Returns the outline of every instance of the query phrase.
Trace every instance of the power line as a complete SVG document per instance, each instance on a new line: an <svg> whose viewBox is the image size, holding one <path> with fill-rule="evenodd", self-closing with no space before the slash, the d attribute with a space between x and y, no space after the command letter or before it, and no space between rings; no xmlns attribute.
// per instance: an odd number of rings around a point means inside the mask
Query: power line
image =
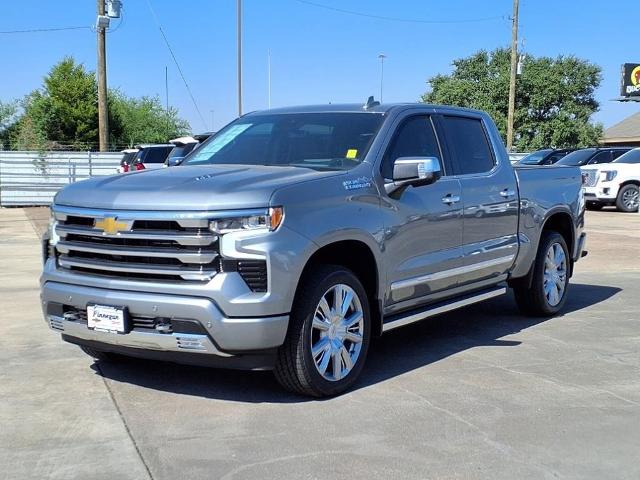
<svg viewBox="0 0 640 480"><path fill-rule="evenodd" d="M159 30L168 49L173 60L184 83L190 97L204 127L208 129L207 125L194 97L190 87L184 75L171 46L159 20L151 4L150 0L145 0L151 12L155 22Z"/></svg>
<svg viewBox="0 0 640 480"><path fill-rule="evenodd" d="M71 30L90 29L93 27L87 26L71 26L69 27L58 27L46 28L30 29L18 30L4 31L0 31L0 34L10 34L31 33L50 32Z"/></svg>
<svg viewBox="0 0 640 480"><path fill-rule="evenodd" d="M432 20L395 17L393 17L364 13L340 8L314 2L307 0L294 0L300 3L340 13L357 16L387 21L409 23L434 24L474 23L495 20L503 20L508 18L508 16L504 15L471 19Z"/></svg>

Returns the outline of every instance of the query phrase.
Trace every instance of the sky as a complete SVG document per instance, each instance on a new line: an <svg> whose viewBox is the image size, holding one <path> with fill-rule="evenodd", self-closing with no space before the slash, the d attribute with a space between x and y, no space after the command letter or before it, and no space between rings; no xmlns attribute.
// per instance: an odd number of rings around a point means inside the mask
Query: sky
<svg viewBox="0 0 640 480"><path fill-rule="evenodd" d="M417 101L427 89L427 78L439 73L450 73L452 60L469 55L476 51L510 45L512 0L393 0L243 0L244 112L268 107L268 55L271 59L271 103L273 107L302 104L361 102L380 93L380 54L385 53L383 102ZM165 70L167 66L169 101L191 125L194 132L217 130L237 116L236 59L236 0L123 0L123 19L112 21L112 30L107 36L108 84L131 96L158 95L165 101ZM639 105L610 101L619 96L620 66L626 62L640 62L640 54L615 2L590 0L520 0L520 33L525 53L537 56L575 55L602 66L603 80L596 94L601 107L594 119L607 127L638 111ZM40 86L51 66L68 54L94 71L96 63L96 34L88 28L68 31L0 34L0 100L6 101L21 97ZM94 25L97 3L92 0L22 0L5 2L0 20L0 31ZM165 33L196 101L196 109L158 28L152 8ZM351 15L311 4L359 12L373 17ZM421 20L416 22L386 20L375 16Z"/></svg>

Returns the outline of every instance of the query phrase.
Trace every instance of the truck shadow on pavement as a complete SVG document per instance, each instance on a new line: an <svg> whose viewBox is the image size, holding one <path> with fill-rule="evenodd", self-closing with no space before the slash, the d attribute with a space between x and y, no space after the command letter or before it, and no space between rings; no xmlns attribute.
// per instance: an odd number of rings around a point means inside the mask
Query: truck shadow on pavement
<svg viewBox="0 0 640 480"><path fill-rule="evenodd" d="M492 346L517 347L522 342L500 339L547 321L552 318L533 318L520 315L512 295L511 294L436 317L390 332L372 343L366 365L359 380L352 390L368 387L419 368L424 367L462 351L479 346ZM95 362L91 367L96 373L113 382L121 382L161 391L205 398L252 403L296 403L315 400L288 393L279 386L271 372L255 372L215 369L136 359L126 359L121 362ZM559 318L564 314L584 309L607 300L622 290L616 287L581 284L572 284L567 302Z"/></svg>

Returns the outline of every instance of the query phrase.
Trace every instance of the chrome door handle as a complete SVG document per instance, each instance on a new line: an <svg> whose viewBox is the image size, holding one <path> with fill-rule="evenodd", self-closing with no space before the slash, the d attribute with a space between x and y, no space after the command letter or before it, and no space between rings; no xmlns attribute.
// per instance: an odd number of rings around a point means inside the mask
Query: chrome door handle
<svg viewBox="0 0 640 480"><path fill-rule="evenodd" d="M460 202L460 197L461 196L448 194L442 198L442 202L449 205Z"/></svg>
<svg viewBox="0 0 640 480"><path fill-rule="evenodd" d="M500 193L501 196L506 198L509 197L515 196L515 191L507 188L503 190Z"/></svg>

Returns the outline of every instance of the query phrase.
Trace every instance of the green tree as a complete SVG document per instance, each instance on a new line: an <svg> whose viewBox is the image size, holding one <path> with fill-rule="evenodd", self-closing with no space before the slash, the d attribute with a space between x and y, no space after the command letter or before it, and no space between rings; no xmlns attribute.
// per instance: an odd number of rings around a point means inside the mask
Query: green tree
<svg viewBox="0 0 640 480"><path fill-rule="evenodd" d="M9 102L7 103L0 101L0 150L8 147L10 134L12 126L15 125L18 108L17 102Z"/></svg>
<svg viewBox="0 0 640 480"><path fill-rule="evenodd" d="M531 150L547 147L582 147L596 145L602 136L602 126L591 121L592 116L600 107L594 96L594 91L601 83L601 70L599 66L572 56L560 56L556 58L527 56L524 61L522 74L518 76L517 83L514 122L514 146L519 150ZM485 110L493 117L503 138L506 139L510 62L510 51L503 47L490 52L482 50L469 57L455 60L453 64L454 70L450 75L437 75L429 79L430 90L421 99L428 103L446 104Z"/></svg>
<svg viewBox="0 0 640 480"><path fill-rule="evenodd" d="M21 102L23 113L11 127L5 129L4 137L10 138L12 148L42 150L67 148L90 149L98 146L98 124L97 85L94 72L85 69L84 65L76 63L72 57L66 57L53 67L44 79L43 86L27 95ZM161 143L189 132L188 122L179 118L176 109L165 110L158 97L131 98L116 89L111 89L108 96L110 146L114 149L139 143ZM3 124L0 122L0 143L2 138Z"/></svg>
<svg viewBox="0 0 640 480"><path fill-rule="evenodd" d="M44 79L42 88L33 92L26 97L23 103L24 113L19 130L18 136L37 137L44 136L50 149L59 146L69 146L82 149L89 148L96 144L98 131L97 108L97 85L94 73L86 70L84 65L76 63L72 57L65 57L62 61L55 65ZM31 129L33 134L25 135L24 129Z"/></svg>
<svg viewBox="0 0 640 480"><path fill-rule="evenodd" d="M187 134L190 130L188 122L179 118L175 108L170 107L168 111L163 107L159 98L144 96L140 98L131 98L119 91L114 90L110 92L110 110L119 130L112 129L112 140L119 145L126 145L131 146L142 143L163 143L172 138Z"/></svg>

